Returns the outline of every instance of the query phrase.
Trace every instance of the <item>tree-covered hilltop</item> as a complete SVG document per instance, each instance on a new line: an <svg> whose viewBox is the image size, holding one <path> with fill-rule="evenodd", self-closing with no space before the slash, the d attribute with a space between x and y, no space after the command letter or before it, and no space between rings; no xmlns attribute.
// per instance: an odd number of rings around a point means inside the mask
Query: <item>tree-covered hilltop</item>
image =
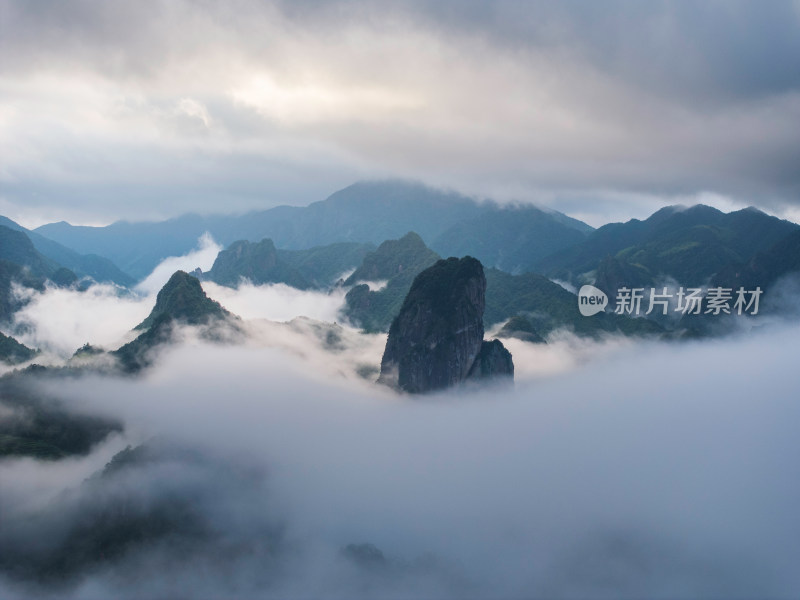
<svg viewBox="0 0 800 600"><path fill-rule="evenodd" d="M244 278L254 284L281 283L300 289L323 288L333 285L344 273L357 267L374 248L371 244L342 243L316 247L305 250L278 250L271 239L265 239L257 243L242 240L235 242L219 253L210 271L203 274L203 278L222 285L235 286Z"/></svg>
<svg viewBox="0 0 800 600"><path fill-rule="evenodd" d="M235 499L248 490L257 489L260 481L253 471L223 463L199 451L173 445L164 440L156 439L135 448L128 447L116 454L106 466L78 485L28 513L25 518L4 523L0 538L0 570L5 580L23 583L40 594L51 595L65 589L69 590L88 573L97 569L124 568L126 564L158 556L179 556L190 561L196 556L223 556L227 559L252 553L254 546L239 543L213 521L210 506L235 506ZM280 527L265 527L262 523L257 534L259 545L269 557L269 549L275 551L282 540ZM166 466L174 471L168 478L158 476ZM45 535L48 543L36 543ZM32 587L33 584L50 586L46 588Z"/></svg>
<svg viewBox="0 0 800 600"><path fill-rule="evenodd" d="M153 361L153 351L160 346L169 342L173 336L176 321L169 313L162 313L152 320L145 331L132 340L111 353L118 361L119 366L125 373L136 373L151 365Z"/></svg>
<svg viewBox="0 0 800 600"><path fill-rule="evenodd" d="M134 328L138 330L144 330L150 328L159 318L166 317L192 325L206 324L211 318L221 318L231 315L219 303L209 298L204 291L199 280L195 277L179 270L174 273L158 293L155 306L146 319Z"/></svg>
<svg viewBox="0 0 800 600"><path fill-rule="evenodd" d="M665 331L658 323L642 318L632 318L626 315L618 315L611 312L602 312L591 317L581 316L576 295L543 276L532 273L512 275L496 269L486 269L487 284L485 320L487 324L496 324L516 316L524 316L539 336L545 337L554 330L563 328L584 337L597 337L610 333L618 333L635 336L658 335Z"/></svg>
<svg viewBox="0 0 800 600"><path fill-rule="evenodd" d="M386 331L394 318L398 313L415 277L421 272L441 258L426 246L422 239L415 233L411 232L397 240L389 240L384 242L373 252L366 255L362 263L350 277L345 281L345 285L356 285L347 293L344 315L351 321L367 331ZM372 291L367 284L358 284L362 281L386 281L386 286L379 290Z"/></svg>
<svg viewBox="0 0 800 600"><path fill-rule="evenodd" d="M430 246L443 256L473 256L480 260L484 266L498 268L512 273L533 271L538 261L558 251L582 242L592 229L586 224L558 213L548 212L533 206L508 206L501 209L490 211L455 225L432 241Z"/></svg>
<svg viewBox="0 0 800 600"><path fill-rule="evenodd" d="M210 271L204 277L221 285L236 286L243 278L257 285L267 283L284 283L298 289L308 289L313 285L296 269L280 259L274 244L271 239L264 239L257 243L242 240L235 242L219 253Z"/></svg>
<svg viewBox="0 0 800 600"><path fill-rule="evenodd" d="M725 213L709 206L697 205L692 207L667 207L658 211L644 221L634 219L624 223L612 223L589 233L584 241L539 261L536 270L549 276L579 284L593 281L598 275L598 269L603 261L609 257L616 259L615 270L620 271L635 270L637 280L653 284L668 275L687 287L704 285L716 274L727 269L736 269L748 263L755 254L766 250L791 233L800 229L796 224L770 216L753 208Z"/></svg>
<svg viewBox="0 0 800 600"><path fill-rule="evenodd" d="M412 272L417 273L426 268L441 257L428 248L420 236L413 232L409 232L400 239L384 241L375 251L366 255L361 264L345 281L345 285L352 285L359 282L389 280L404 273Z"/></svg>
<svg viewBox="0 0 800 600"><path fill-rule="evenodd" d="M155 349L171 340L176 325L212 326L205 335L212 340L222 339L223 333L213 327L227 322L230 330L239 329L231 323L238 319L219 304L206 295L199 280L183 271L176 271L158 293L155 306L146 319L134 329L143 331L138 337L111 353L118 361L120 368L129 373L134 373L150 365L152 361L152 354Z"/></svg>
<svg viewBox="0 0 800 600"><path fill-rule="evenodd" d="M278 249L278 257L285 264L293 268L309 281L314 287L325 288L335 284L347 272L359 266L367 255L376 249L374 245L369 243L342 242L323 246L317 246L304 250L288 250Z"/></svg>
<svg viewBox="0 0 800 600"><path fill-rule="evenodd" d="M23 371L12 373L0 378L0 410L2 414L0 421L0 458L26 456L41 459L54 460L70 456L87 454L95 445L105 439L110 433L123 430L121 424L109 418L84 415L70 411L58 400L44 396L39 388L34 388L33 383L41 381L43 377L60 377L62 374L34 366Z"/></svg>
<svg viewBox="0 0 800 600"><path fill-rule="evenodd" d="M15 339L0 332L0 361L10 365L18 364L29 360L33 358L38 354L37 350L29 348Z"/></svg>

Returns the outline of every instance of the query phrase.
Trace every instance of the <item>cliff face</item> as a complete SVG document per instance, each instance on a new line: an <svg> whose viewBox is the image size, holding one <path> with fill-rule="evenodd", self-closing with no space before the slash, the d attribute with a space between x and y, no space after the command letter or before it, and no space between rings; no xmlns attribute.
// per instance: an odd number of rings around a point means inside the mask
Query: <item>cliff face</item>
<svg viewBox="0 0 800 600"><path fill-rule="evenodd" d="M466 257L461 259L451 258L439 261L416 277L398 315L392 324L382 362L379 381L411 393L423 393L446 388L464 381L474 369L486 377L491 377L495 368L506 368L503 355L490 348L476 368L475 363L482 349L484 329L483 324L486 282L481 263L474 258ZM509 363L510 356L500 342L496 342L508 356Z"/></svg>
<svg viewBox="0 0 800 600"><path fill-rule="evenodd" d="M265 239L260 242L254 243L244 240L235 242L219 253L211 269L207 275L208 279L221 285L234 286L243 278L248 280L257 285L267 283L283 283L299 289L307 289L312 286L297 270L281 261L272 239Z"/></svg>
<svg viewBox="0 0 800 600"><path fill-rule="evenodd" d="M503 377L509 377L513 379L514 371L514 367L511 353L507 350L499 340L483 341L480 350L468 374L468 378L474 380Z"/></svg>

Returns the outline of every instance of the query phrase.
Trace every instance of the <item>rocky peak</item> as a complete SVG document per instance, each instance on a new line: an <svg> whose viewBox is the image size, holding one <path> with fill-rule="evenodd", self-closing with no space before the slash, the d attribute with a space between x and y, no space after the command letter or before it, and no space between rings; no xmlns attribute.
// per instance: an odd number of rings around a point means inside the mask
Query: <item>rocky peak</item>
<svg viewBox="0 0 800 600"><path fill-rule="evenodd" d="M297 270L281 261L273 241L266 238L256 243L244 240L235 242L219 253L211 269L207 274L207 278L221 285L231 286L238 284L240 280L244 278L257 285L267 283L285 283L299 289L307 289L312 286Z"/></svg>
<svg viewBox="0 0 800 600"><path fill-rule="evenodd" d="M409 269L423 268L438 258L438 255L427 247L421 237L412 231L399 239L384 241L375 251L365 256L361 266L345 281L345 285L352 285L360 281L368 281L387 280Z"/></svg>
<svg viewBox="0 0 800 600"><path fill-rule="evenodd" d="M134 329L138 330L150 328L160 317L165 317L192 325L205 324L211 317L223 317L229 314L219 303L207 297L198 279L183 271L176 271L158 293L155 306L148 317Z"/></svg>
<svg viewBox="0 0 800 600"><path fill-rule="evenodd" d="M152 351L173 339L174 328L176 324L181 324L201 326L211 325L210 331L202 336L215 342L219 336L216 327L221 326L235 327L228 318L237 319L218 303L208 298L202 288L199 280L183 271L177 271L163 287L158 294L155 307L147 318L134 329L143 331L133 340L111 353L117 358L123 371L134 374L152 363Z"/></svg>
<svg viewBox="0 0 800 600"><path fill-rule="evenodd" d="M479 352L468 374L468 378L475 380L495 378L502 376L513 377L514 371L514 367L511 353L505 348L501 341L496 339L491 341L483 341Z"/></svg>
<svg viewBox="0 0 800 600"><path fill-rule="evenodd" d="M472 372L476 378L493 376L495 369L501 369L498 374L507 374L507 362L513 368L510 355L499 342L494 342L482 353L486 281L481 263L472 257L442 259L417 275L390 329L386 347L382 361L379 381L411 393L422 393L447 388L466 380ZM480 363L475 365L480 354Z"/></svg>

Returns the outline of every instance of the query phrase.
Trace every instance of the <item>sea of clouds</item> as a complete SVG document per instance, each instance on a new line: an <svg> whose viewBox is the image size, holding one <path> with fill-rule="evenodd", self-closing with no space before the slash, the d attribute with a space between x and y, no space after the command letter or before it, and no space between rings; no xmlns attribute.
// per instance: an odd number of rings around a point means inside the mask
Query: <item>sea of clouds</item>
<svg viewBox="0 0 800 600"><path fill-rule="evenodd" d="M51 553L74 547L75 530L118 505L137 507L189 506L204 535L194 538L181 531L132 546L124 554L74 569L66 580L46 581L37 575L0 574L2 597L117 598L168 597L207 598L301 597L596 598L793 597L800 586L796 565L800 559L800 481L797 472L800 326L783 324L720 340L679 343L639 342L615 339L587 342L561 332L543 346L509 339L517 372L515 387L459 389L420 398L400 395L373 382L386 336L364 335L336 321L342 296L244 284L236 290L203 284L209 295L243 318L247 341L236 345L212 344L188 332L140 379L92 375L38 385L41 394L60 398L71 410L120 418L126 428L85 457L53 462L19 459L0 462L1 552L13 552L39 565ZM153 307L153 292L131 297L105 285L87 291L49 290L32 300L20 317L31 337L58 358L87 341L113 347ZM143 443L160 448L157 458L117 475L86 483L119 449ZM342 549L367 542L382 551L384 560L364 561Z"/></svg>

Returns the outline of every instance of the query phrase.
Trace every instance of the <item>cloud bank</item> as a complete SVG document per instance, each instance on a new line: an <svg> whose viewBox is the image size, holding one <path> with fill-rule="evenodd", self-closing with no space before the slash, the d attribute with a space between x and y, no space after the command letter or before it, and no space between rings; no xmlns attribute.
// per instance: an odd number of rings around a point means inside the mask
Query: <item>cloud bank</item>
<svg viewBox="0 0 800 600"><path fill-rule="evenodd" d="M59 597L101 598L112 590L120 597L183 595L194 597L661 597L791 597L800 583L794 567L800 554L800 523L796 509L800 488L795 477L798 372L794 365L800 331L795 326L723 342L639 345L615 349L608 357L548 378L522 378L513 390L473 390L411 400L359 379L313 377L326 354L301 357L271 347L225 347L191 344L171 349L145 380L122 380L92 377L59 384L54 390L76 408L121 416L131 440L155 439L166 445L159 456L88 488L77 480L41 512L6 500L12 485L0 485L0 502L13 508L11 523L23 523L0 532L0 547L14 543L19 556L41 556L26 546L37 527L48 527L51 547L70 547L70 531L87 516L108 514L124 498L135 514L191 501L191 510L168 535L132 545L129 551L76 573L58 592ZM367 542L379 548L385 559L369 562L367 550L342 552L347 545ZM22 596L31 589L6 580L5 596Z"/></svg>
<svg viewBox="0 0 800 600"><path fill-rule="evenodd" d="M218 301L230 311L245 319L266 319L276 321L288 321L301 316L321 321L336 322L339 317L339 312L344 305L344 298L347 290L340 287L329 292L300 290L284 284L266 284L257 286L245 280L236 288L222 286L206 280L203 284L204 290L210 298Z"/></svg>
<svg viewBox="0 0 800 600"><path fill-rule="evenodd" d="M191 272L199 268L203 272L210 270L217 256L222 248L207 231L198 241L198 245L196 249L186 255L178 257L169 257L165 259L154 269L152 273L136 286L136 290L150 295L155 294L162 288L176 271L180 270Z"/></svg>
<svg viewBox="0 0 800 600"><path fill-rule="evenodd" d="M109 350L114 349L133 338L131 330L148 315L155 301L154 297L140 296L112 285L94 284L85 291L79 291L74 289L49 287L43 292L25 290L25 296L29 300L28 304L14 314L13 334L21 342L30 347L40 349L53 356L54 360L67 358L86 343Z"/></svg>
<svg viewBox="0 0 800 600"><path fill-rule="evenodd" d="M47 287L43 292L19 288L14 292L27 301L24 307L15 313L10 333L27 346L42 350L45 354L36 358L37 362L60 364L86 343L107 350L116 349L137 335L132 329L146 318L155 304L157 293L177 269L192 271L197 268L206 271L211 268L220 248L208 234L198 240L198 248L184 256L166 258L132 291L108 284L93 284L87 289ZM203 288L209 297L221 303L226 309L242 319L287 322L301 317L321 322L335 323L343 306L346 289L337 289L327 292L298 290L283 284L254 285L244 280L237 288L230 288L203 281ZM262 339L269 323L254 324L255 338ZM282 334L266 335L275 342Z"/></svg>

